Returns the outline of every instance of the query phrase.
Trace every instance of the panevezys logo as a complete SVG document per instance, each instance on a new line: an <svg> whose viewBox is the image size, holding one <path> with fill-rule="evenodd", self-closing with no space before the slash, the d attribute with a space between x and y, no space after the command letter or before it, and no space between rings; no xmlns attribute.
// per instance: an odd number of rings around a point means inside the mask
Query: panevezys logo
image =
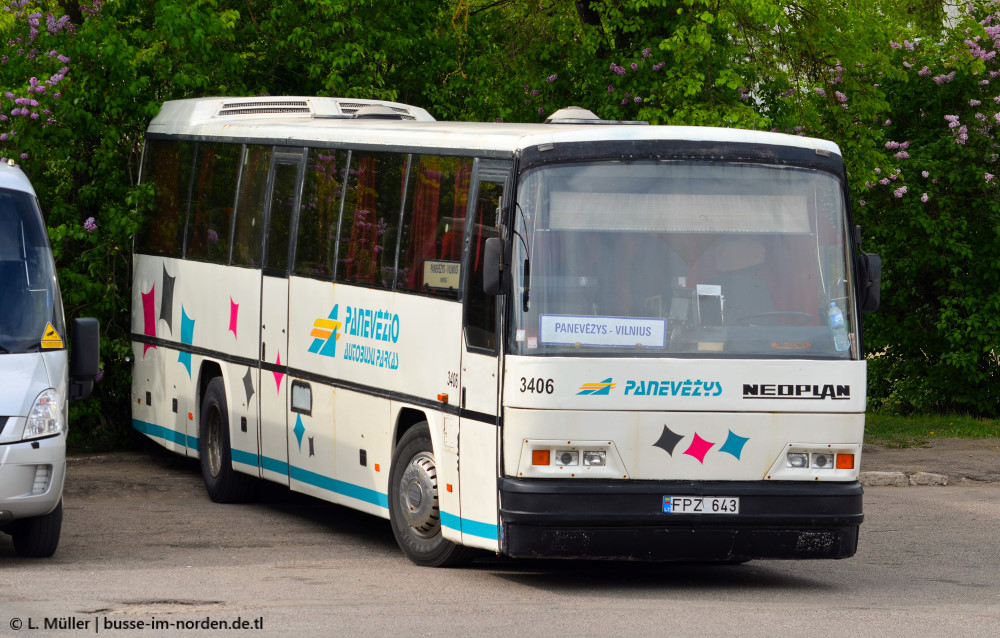
<svg viewBox="0 0 1000 638"><path fill-rule="evenodd" d="M850 385L830 384L751 384L743 383L743 399L748 400L764 399L781 400L851 400Z"/></svg>
<svg viewBox="0 0 1000 638"><path fill-rule="evenodd" d="M611 390L615 388L616 385L611 377L600 382L585 383L579 387L578 395L609 395Z"/></svg>
<svg viewBox="0 0 1000 638"><path fill-rule="evenodd" d="M336 342L341 337L340 330L342 324L338 319L339 304L334 306L331 312L327 318L316 318L313 329L309 335L316 337L308 350L309 352L319 354L323 356L336 357Z"/></svg>

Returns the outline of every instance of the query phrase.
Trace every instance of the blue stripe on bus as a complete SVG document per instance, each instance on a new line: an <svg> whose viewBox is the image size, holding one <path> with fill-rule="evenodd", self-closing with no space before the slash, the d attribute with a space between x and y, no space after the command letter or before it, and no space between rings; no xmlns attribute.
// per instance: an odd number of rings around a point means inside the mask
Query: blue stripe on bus
<svg viewBox="0 0 1000 638"><path fill-rule="evenodd" d="M197 451L199 448L197 437L193 437L169 428L135 419L132 419L133 428L146 435L162 439L172 443L190 448Z"/></svg>
<svg viewBox="0 0 1000 638"><path fill-rule="evenodd" d="M442 526L470 535L497 541L498 535L498 526L459 517L444 511L440 511Z"/></svg>
<svg viewBox="0 0 1000 638"><path fill-rule="evenodd" d="M232 462L249 465L255 467L259 467L259 456L255 454L236 449L231 449Z"/></svg>
<svg viewBox="0 0 1000 638"><path fill-rule="evenodd" d="M387 494L342 481L303 469L272 458L233 448L231 452L233 462L254 466L260 466L264 469L284 475L289 475L293 479L329 491L388 509L388 498ZM449 513L442 511L441 516L442 525L466 534L493 540L498 539L498 526L462 518ZM194 449L198 449L198 439L165 427L134 419L132 423L134 428L142 433Z"/></svg>
<svg viewBox="0 0 1000 638"><path fill-rule="evenodd" d="M294 466L290 466L291 473L290 478L325 490L379 506L388 509L388 498L387 494L335 479L300 468Z"/></svg>

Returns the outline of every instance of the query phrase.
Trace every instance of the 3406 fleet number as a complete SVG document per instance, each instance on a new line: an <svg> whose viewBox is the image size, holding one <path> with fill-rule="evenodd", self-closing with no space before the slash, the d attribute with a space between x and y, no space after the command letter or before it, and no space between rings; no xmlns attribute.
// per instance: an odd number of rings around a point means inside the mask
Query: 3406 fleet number
<svg viewBox="0 0 1000 638"><path fill-rule="evenodd" d="M551 395L554 391L554 380L550 378L546 379L541 377L535 378L520 377L520 392L524 393L547 394Z"/></svg>

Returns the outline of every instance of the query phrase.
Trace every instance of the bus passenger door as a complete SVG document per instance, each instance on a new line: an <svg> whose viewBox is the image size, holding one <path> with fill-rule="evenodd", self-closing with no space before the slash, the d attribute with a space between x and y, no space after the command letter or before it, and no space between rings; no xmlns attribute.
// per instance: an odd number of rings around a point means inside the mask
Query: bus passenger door
<svg viewBox="0 0 1000 638"><path fill-rule="evenodd" d="M294 234L305 164L305 149L276 148L272 160L268 185L267 206L264 225L264 250L261 297L260 406L260 460L262 477L288 485L289 470L287 409L288 313L288 283L290 239Z"/></svg>
<svg viewBox="0 0 1000 638"><path fill-rule="evenodd" d="M497 306L499 297L485 294L483 287L483 249L487 238L498 236L498 212L509 167L507 163L480 161L477 172L478 180L472 194L470 222L467 226L463 344L460 404L460 430L459 445L462 542L466 545L497 551L499 547L497 480L498 471L499 419L499 339Z"/></svg>

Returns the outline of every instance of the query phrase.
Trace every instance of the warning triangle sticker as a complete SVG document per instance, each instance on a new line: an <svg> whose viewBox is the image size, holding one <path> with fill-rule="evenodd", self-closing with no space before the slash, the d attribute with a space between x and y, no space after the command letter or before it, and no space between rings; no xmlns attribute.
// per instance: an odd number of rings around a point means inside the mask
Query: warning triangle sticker
<svg viewBox="0 0 1000 638"><path fill-rule="evenodd" d="M41 348L64 348L63 340L52 325L51 323L48 323L43 334L41 341Z"/></svg>

